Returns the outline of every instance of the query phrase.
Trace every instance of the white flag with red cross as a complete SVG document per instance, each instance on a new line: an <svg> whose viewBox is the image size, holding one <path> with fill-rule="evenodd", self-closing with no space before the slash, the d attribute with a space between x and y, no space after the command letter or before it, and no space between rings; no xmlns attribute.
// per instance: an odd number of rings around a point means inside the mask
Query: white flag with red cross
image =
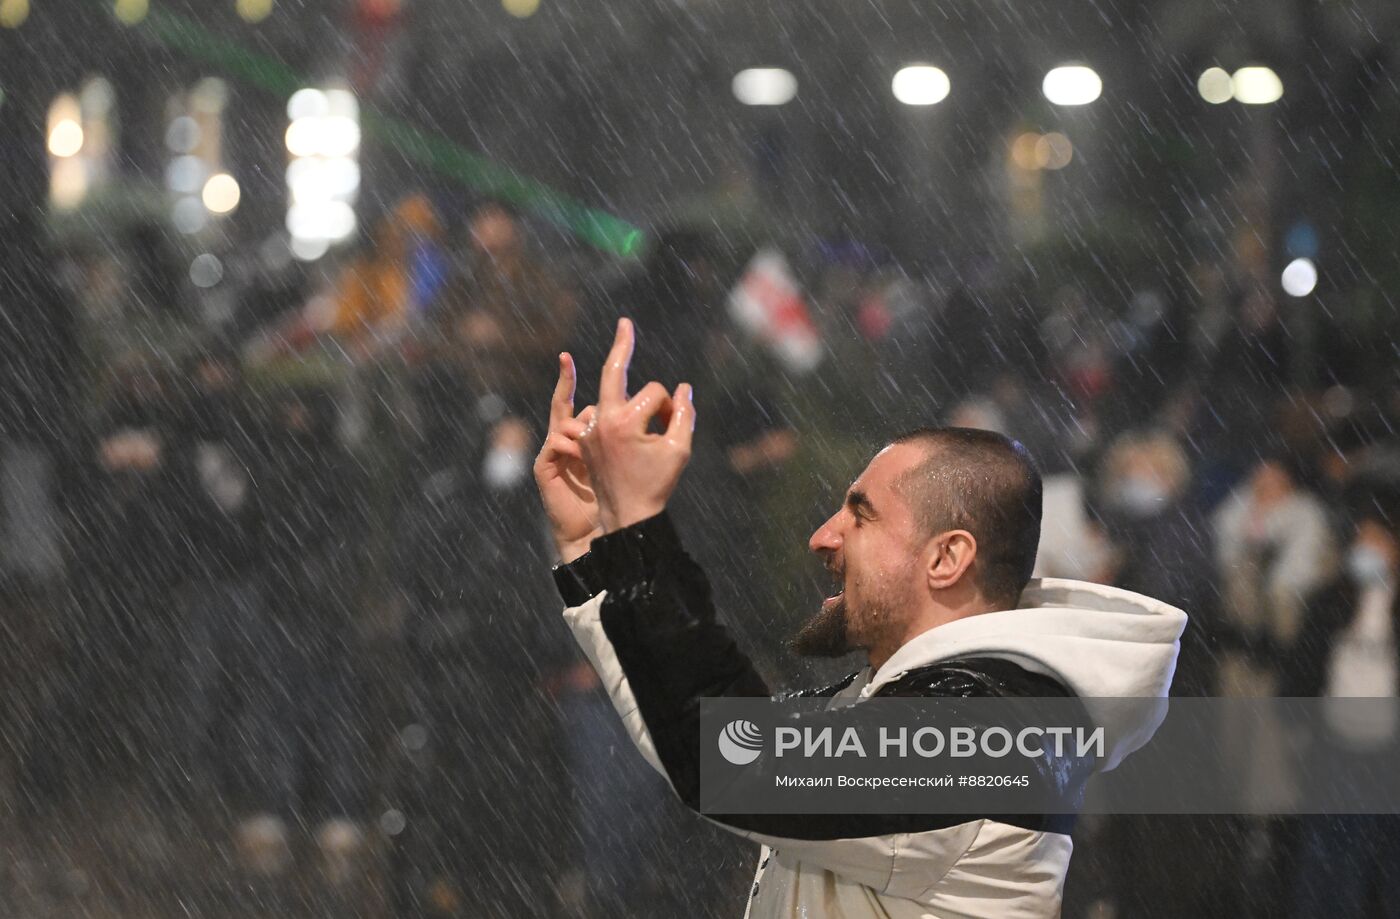
<svg viewBox="0 0 1400 919"><path fill-rule="evenodd" d="M777 249L767 248L758 251L749 263L729 298L729 314L742 330L764 342L788 371L799 374L809 373L822 363L824 348L809 306L785 257Z"/></svg>

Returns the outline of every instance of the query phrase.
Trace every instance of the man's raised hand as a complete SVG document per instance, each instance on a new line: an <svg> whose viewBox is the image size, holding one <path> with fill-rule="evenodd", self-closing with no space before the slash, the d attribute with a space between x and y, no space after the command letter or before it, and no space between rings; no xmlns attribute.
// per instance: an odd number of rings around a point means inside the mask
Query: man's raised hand
<svg viewBox="0 0 1400 919"><path fill-rule="evenodd" d="M594 406L587 407L575 417L573 403L576 381L576 370L571 356L564 352L559 359L559 376L551 402L548 432L534 465L534 474L562 563L569 563L586 553L593 539L602 533L597 499L579 445L579 437L594 417Z"/></svg>
<svg viewBox="0 0 1400 919"><path fill-rule="evenodd" d="M662 512L690 457L695 418L692 387L687 383L680 383L672 394L659 383L651 381L629 400L626 377L635 342L634 328L630 320L622 319L602 373L597 408L577 440L591 479L603 531L614 532ZM649 425L655 417L663 428L662 433L649 433Z"/></svg>

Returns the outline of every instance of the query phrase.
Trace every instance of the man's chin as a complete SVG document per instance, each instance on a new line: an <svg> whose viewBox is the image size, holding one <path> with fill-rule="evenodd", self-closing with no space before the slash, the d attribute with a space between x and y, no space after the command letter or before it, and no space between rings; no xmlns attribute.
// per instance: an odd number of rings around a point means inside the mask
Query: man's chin
<svg viewBox="0 0 1400 919"><path fill-rule="evenodd" d="M824 603L821 609L804 623L787 643L791 651L800 656L812 658L837 658L846 656L855 650L849 643L846 602L842 596Z"/></svg>

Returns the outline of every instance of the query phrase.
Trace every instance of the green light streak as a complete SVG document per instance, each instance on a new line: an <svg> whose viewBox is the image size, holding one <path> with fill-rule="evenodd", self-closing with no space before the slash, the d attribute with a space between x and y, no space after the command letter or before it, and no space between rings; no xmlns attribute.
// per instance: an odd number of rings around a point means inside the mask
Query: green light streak
<svg viewBox="0 0 1400 919"><path fill-rule="evenodd" d="M361 111L362 133L391 146L407 160L478 191L500 199L562 227L599 250L625 257L636 256L644 239L643 231L625 220L585 204L466 149L444 137L366 106ZM145 19L131 28L146 31L164 46L212 65L247 84L283 98L310 83L286 65L215 34L183 16L153 8Z"/></svg>

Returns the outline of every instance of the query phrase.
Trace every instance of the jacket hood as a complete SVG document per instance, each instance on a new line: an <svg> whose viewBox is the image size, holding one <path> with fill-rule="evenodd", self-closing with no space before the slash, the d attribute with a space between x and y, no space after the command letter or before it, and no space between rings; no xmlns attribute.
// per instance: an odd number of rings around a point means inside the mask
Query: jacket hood
<svg viewBox="0 0 1400 919"><path fill-rule="evenodd" d="M974 615L929 630L903 646L875 673L860 694L866 697L913 669L942 661L975 656L1005 658L1027 669L1059 680L1083 701L1094 723L1104 727L1109 749L1104 769L1112 769L1126 756L1148 742L1166 714L1164 705L1100 701L1126 699L1165 700L1171 683L1187 618L1185 612L1161 601L1121 589L1080 581L1047 578L1030 581L1017 609Z"/></svg>

